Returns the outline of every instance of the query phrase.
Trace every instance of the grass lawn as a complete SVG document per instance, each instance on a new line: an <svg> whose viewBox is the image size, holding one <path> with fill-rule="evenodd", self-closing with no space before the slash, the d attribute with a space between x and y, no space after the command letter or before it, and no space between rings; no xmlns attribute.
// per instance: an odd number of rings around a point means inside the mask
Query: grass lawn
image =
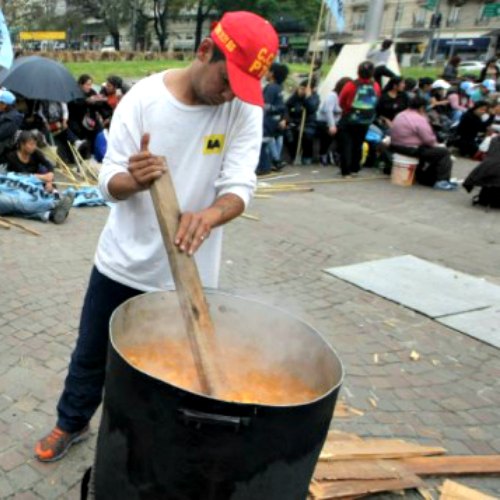
<svg viewBox="0 0 500 500"><path fill-rule="evenodd" d="M73 63L67 63L66 65L71 72L77 79L79 75L86 73L92 76L96 85L104 82L107 76L114 74L132 80L138 80L152 73L160 71L165 69L183 67L187 65L190 61L164 60L145 61L100 61ZM419 78L425 76L436 78L442 73L443 67L426 67L419 66L408 68L402 68L402 75L405 77ZM289 64L291 73L300 74L308 74L310 66L307 64ZM329 71L329 65L324 70L324 76Z"/></svg>

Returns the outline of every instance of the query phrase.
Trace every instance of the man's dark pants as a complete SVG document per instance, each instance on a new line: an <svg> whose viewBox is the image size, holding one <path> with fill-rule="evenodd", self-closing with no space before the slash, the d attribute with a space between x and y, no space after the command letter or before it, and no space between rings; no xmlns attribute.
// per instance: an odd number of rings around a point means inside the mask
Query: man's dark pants
<svg viewBox="0 0 500 500"><path fill-rule="evenodd" d="M339 124L338 142L339 148L341 171L342 175L350 175L348 174L359 172L361 165L363 143L365 139L368 129L368 125L351 124L342 119Z"/></svg>
<svg viewBox="0 0 500 500"><path fill-rule="evenodd" d="M63 430L69 432L77 432L86 426L101 402L103 390L109 334L109 321L113 312L120 304L142 292L115 282L102 274L94 267L91 273L90 280L82 309L78 339L72 355L65 386L57 407L58 415L57 425Z"/></svg>
<svg viewBox="0 0 500 500"><path fill-rule="evenodd" d="M390 145L393 152L418 158L419 162L416 173L416 177L418 182L424 185L432 186L438 181L446 180L449 181L452 169L452 160L448 148L439 146L433 147L428 146L412 147L394 145Z"/></svg>

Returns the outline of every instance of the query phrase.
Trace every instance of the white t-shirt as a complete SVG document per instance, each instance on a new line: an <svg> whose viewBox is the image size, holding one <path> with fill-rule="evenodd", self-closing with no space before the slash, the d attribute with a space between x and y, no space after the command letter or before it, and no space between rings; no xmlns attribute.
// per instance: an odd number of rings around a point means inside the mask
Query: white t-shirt
<svg viewBox="0 0 500 500"><path fill-rule="evenodd" d="M169 91L163 82L164 72L151 76L139 82L123 97L113 116L107 150L99 177L99 186L105 198L115 203L100 237L95 257L96 268L103 274L117 282L142 291L154 291L175 288L149 190L140 192L123 201L113 200L108 190L108 184L111 178L118 173L127 171L129 157L139 151L141 138L144 133L150 133L150 152L166 157L182 212L197 211L209 207L217 197L229 193L235 194L248 204L256 186L255 168L258 162L262 137L262 109L237 100L218 106L199 105L189 106L179 102ZM222 243L222 227L214 229L195 255L202 282L205 287L217 287Z"/></svg>

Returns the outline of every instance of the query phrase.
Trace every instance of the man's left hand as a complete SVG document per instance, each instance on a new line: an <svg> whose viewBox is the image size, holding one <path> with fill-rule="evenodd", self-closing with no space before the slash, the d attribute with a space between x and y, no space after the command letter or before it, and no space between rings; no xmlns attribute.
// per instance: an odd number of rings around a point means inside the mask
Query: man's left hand
<svg viewBox="0 0 500 500"><path fill-rule="evenodd" d="M186 252L189 256L193 255L208 237L217 220L217 211L211 208L197 212L187 212L182 214L178 230L175 239L175 243L182 252Z"/></svg>

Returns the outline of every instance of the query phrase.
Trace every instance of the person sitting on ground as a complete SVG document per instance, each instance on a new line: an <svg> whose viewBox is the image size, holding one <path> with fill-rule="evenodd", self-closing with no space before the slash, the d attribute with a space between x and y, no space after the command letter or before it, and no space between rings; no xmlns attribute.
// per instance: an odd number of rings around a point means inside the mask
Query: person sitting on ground
<svg viewBox="0 0 500 500"><path fill-rule="evenodd" d="M432 84L430 94L430 100L427 109L429 121L440 142L445 142L450 130L452 124L450 103L447 97L447 93L451 87L449 83L442 79L438 79Z"/></svg>
<svg viewBox="0 0 500 500"><path fill-rule="evenodd" d="M4 161L7 153L15 147L15 135L21 126L23 119L23 114L18 111L15 107L16 101L16 96L7 90L0 90L0 162Z"/></svg>
<svg viewBox="0 0 500 500"><path fill-rule="evenodd" d="M48 140L55 142L59 156L67 163L75 163L74 156L68 144L73 145L84 158L89 158L90 154L88 143L86 140L79 139L69 127L68 122L69 117L68 106L65 102L52 101L44 100L39 103L38 113L42 117L49 132Z"/></svg>
<svg viewBox="0 0 500 500"><path fill-rule="evenodd" d="M496 92L496 85L495 81L490 79L491 80L487 80L481 81L481 83L471 90L470 95L471 106L474 106L474 103L487 100L491 94Z"/></svg>
<svg viewBox="0 0 500 500"><path fill-rule="evenodd" d="M62 224L67 218L73 203L74 197L74 193L70 192L58 198L45 191L42 185L38 186L35 182L42 183L38 180L34 181L28 177L10 173L4 175L0 175L0 215L19 216L31 219L39 220L46 222L50 221L56 224Z"/></svg>
<svg viewBox="0 0 500 500"><path fill-rule="evenodd" d="M378 49L375 47L370 50L365 58L373 63L375 68L374 73L374 78L377 83L382 87L382 77L385 76L389 78L394 78L392 77L398 76L388 68L388 65L391 53L390 49L393 44L393 40L387 39L382 42L380 49Z"/></svg>
<svg viewBox="0 0 500 500"><path fill-rule="evenodd" d="M122 78L116 75L112 75L107 78L100 91L100 95L105 97L106 99L98 108L99 112L102 117L104 126L109 126L113 113L122 97L126 91Z"/></svg>
<svg viewBox="0 0 500 500"><path fill-rule="evenodd" d="M463 114L456 131L456 143L461 155L473 158L478 152L479 146L482 136L487 130L492 121L492 117L488 114L489 108L488 102L483 100L475 103L472 108Z"/></svg>
<svg viewBox="0 0 500 500"><path fill-rule="evenodd" d="M377 108L378 121L380 125L385 128L390 128L392 121L396 115L408 107L409 101L407 94L405 92L405 81L400 77L397 76L390 79L384 89L378 103Z"/></svg>
<svg viewBox="0 0 500 500"><path fill-rule="evenodd" d="M481 189L478 195L473 198L473 204L478 205L476 204L492 207L500 208L500 136L496 136L492 140L489 148L483 161L471 171L463 183L463 188L470 193L476 187L480 187Z"/></svg>
<svg viewBox="0 0 500 500"><path fill-rule="evenodd" d="M416 79L412 78L406 78L404 79L405 85L405 91L407 95L408 99L408 101L417 95L418 85L418 83Z"/></svg>
<svg viewBox="0 0 500 500"><path fill-rule="evenodd" d="M337 134L337 126L342 114L342 110L339 103L339 96L346 83L352 80L348 77L344 77L339 79L334 88L327 96L321 105L317 115L318 134L320 141L320 163L324 166L331 164L329 156L330 150Z"/></svg>
<svg viewBox="0 0 500 500"><path fill-rule="evenodd" d="M450 108L452 124L459 122L463 114L467 111L468 107L461 102L462 98L459 89L455 87L451 87L447 94L447 98Z"/></svg>
<svg viewBox="0 0 500 500"><path fill-rule="evenodd" d="M449 60L444 69L443 73L442 78L447 81L451 84L457 83L458 79L458 67L461 61L460 57L454 54Z"/></svg>
<svg viewBox="0 0 500 500"><path fill-rule="evenodd" d="M430 102L430 93L432 85L434 81L432 78L428 77L423 77L419 79L418 83L418 87L416 93L416 97L420 97L426 100L426 102L427 106Z"/></svg>
<svg viewBox="0 0 500 500"><path fill-rule="evenodd" d="M53 184L54 178L54 168L52 164L41 152L37 150L37 139L35 133L31 131L19 131L16 141L17 149L6 154L7 171L22 174L32 175L43 182L45 191L49 193L53 193L55 189Z"/></svg>
<svg viewBox="0 0 500 500"><path fill-rule="evenodd" d="M286 102L286 114L287 130L285 136L289 155L293 163L297 151L303 112L304 108L306 115L302 138L302 165L308 165L312 164L313 149L313 141L316 131L316 113L319 107L320 99L316 91L316 81L312 79L309 86L308 80L302 81L294 93L289 98Z"/></svg>
<svg viewBox="0 0 500 500"><path fill-rule="evenodd" d="M445 146L439 145L426 115L426 100L420 97L415 97L410 103L408 108L397 115L393 121L391 129L391 150L396 153L418 158L419 162L416 172L417 181L424 185L432 186L436 189L449 191L458 188L455 183L450 182L452 163L450 152Z"/></svg>
<svg viewBox="0 0 500 500"><path fill-rule="evenodd" d="M102 121L98 113L99 104L107 101L106 97L96 92L92 87L93 81L91 76L87 74L83 74L78 79L78 84L82 91L84 97L68 102L68 108L69 116L68 123L69 127L76 135L80 139L86 139L89 143L89 147L93 149L95 138L102 128L100 121Z"/></svg>

